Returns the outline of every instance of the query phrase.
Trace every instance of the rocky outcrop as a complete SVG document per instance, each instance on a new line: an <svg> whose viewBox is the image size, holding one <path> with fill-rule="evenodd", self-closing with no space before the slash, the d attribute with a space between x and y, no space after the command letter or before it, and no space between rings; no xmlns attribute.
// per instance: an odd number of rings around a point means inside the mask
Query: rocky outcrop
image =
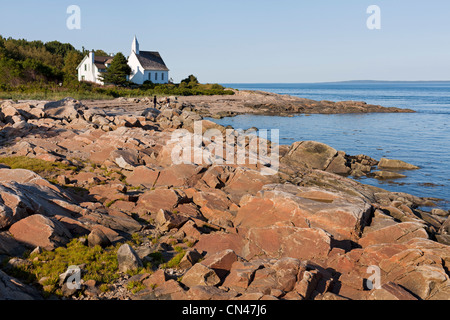
<svg viewBox="0 0 450 320"><path fill-rule="evenodd" d="M375 166L394 174L399 167L363 155L351 156L319 142L301 141L280 149L280 169L272 175L263 174L262 168L269 168L266 162L235 164L199 163L189 162L173 165L171 155L177 143L170 140L173 130L182 127L191 138L193 122L203 118L193 111L198 107L179 100L168 108L151 109L147 99L126 100L128 110L105 106L114 105L114 101L102 102L104 108L93 108L71 98L56 102L17 104L9 101L2 105L0 140L0 157L24 157L30 161L43 160L42 167L32 165L33 170L0 168L0 257L6 260L0 272L0 299L40 298L41 294L29 288L5 273L25 265L32 268L31 258L38 262L40 252L63 247L71 240L96 252L115 251L115 276L107 286L109 290L92 279L87 280L71 299L216 299L257 300L274 299L291 300L398 299L448 299L450 284L448 265L450 261L448 212L437 208L430 212L419 209L431 200L363 185L347 176L372 176ZM340 111L358 110L364 112L378 109L359 103L332 104L324 101L308 108L308 102L291 101L291 111L313 112L338 107ZM225 128L204 120L204 128L214 128L222 133ZM205 138L196 146L206 150L212 142ZM35 250L29 259L17 258L30 249ZM43 289L47 279L37 279L34 285ZM252 110L267 108L247 105ZM277 97L268 96L275 105Z"/></svg>
<svg viewBox="0 0 450 320"><path fill-rule="evenodd" d="M399 113L406 112L410 113L415 112L411 109L393 108L388 108L377 105L368 104L364 102L352 101L333 102L331 101L316 101L308 99L291 96L259 91L252 91L243 90L235 91L235 95L219 97L220 99L213 97L196 96L188 97L179 97L177 101L181 104L186 104L194 105L199 112L204 115L218 118L228 116L234 116L240 114L258 114L283 116L288 116L294 114L330 114L353 113Z"/></svg>

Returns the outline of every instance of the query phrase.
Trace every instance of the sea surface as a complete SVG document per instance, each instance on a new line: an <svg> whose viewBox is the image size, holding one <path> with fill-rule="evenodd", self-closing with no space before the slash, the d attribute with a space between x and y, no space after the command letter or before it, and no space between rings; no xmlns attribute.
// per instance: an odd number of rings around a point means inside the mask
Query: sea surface
<svg viewBox="0 0 450 320"><path fill-rule="evenodd" d="M369 114L298 115L293 117L243 115L218 120L210 119L222 125L230 125L237 129L247 129L253 127L264 129L279 129L280 143L289 145L296 141L308 140L319 141L351 155L365 154L378 160L383 157L402 160L420 167L419 170L401 172L408 177L400 179L380 181L372 178L359 178L362 183L373 185L391 191L405 192L418 196L439 198L444 200L437 203L440 208L450 209L450 82L355 82L296 84L222 84L225 86L241 90L258 90L301 97L316 100L343 101L363 101L388 107L412 108L418 113L380 114L382 113Z"/></svg>

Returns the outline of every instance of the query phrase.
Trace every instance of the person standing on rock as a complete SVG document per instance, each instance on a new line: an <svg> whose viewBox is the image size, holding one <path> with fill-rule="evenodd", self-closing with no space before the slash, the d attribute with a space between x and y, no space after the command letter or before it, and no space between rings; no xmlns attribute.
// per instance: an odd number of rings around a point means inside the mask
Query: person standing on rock
<svg viewBox="0 0 450 320"><path fill-rule="evenodd" d="M157 106L157 99L156 94L153 99L154 107L155 109Z"/></svg>

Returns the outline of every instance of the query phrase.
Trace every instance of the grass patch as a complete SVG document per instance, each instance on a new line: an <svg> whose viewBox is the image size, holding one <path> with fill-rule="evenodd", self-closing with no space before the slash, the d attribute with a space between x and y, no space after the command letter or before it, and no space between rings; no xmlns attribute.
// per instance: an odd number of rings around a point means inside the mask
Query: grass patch
<svg viewBox="0 0 450 320"><path fill-rule="evenodd" d="M47 173L56 173L63 170L70 170L74 171L77 170L77 167L57 162L52 162L34 158L30 158L25 156L18 156L14 157L0 157L0 163L4 164L8 166L12 169L25 169L30 170L38 174Z"/></svg>
<svg viewBox="0 0 450 320"><path fill-rule="evenodd" d="M175 247L174 249L178 252L178 254L174 256L171 260L161 266L163 269L168 268L178 268L179 265L184 256L185 256L186 252L183 248L179 247Z"/></svg>
<svg viewBox="0 0 450 320"><path fill-rule="evenodd" d="M92 248L83 245L78 239L74 239L65 247L60 247L52 251L44 251L39 254L33 254L28 257L31 264L22 266L12 269L11 274L28 283L37 283L41 278L46 278L43 289L45 294L53 294L60 295L59 280L59 275L65 272L70 265L84 265L82 279L86 281L91 279L100 284L106 285L112 282L119 277L118 269L117 252L120 244L103 249L99 245Z"/></svg>
<svg viewBox="0 0 450 320"><path fill-rule="evenodd" d="M135 294L140 291L146 288L140 281L132 281L127 284L127 289L131 291L134 295Z"/></svg>

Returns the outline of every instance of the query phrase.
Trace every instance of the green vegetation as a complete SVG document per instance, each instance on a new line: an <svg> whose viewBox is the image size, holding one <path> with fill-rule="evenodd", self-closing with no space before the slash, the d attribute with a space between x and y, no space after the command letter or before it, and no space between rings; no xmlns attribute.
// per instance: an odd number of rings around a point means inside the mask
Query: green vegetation
<svg viewBox="0 0 450 320"><path fill-rule="evenodd" d="M127 76L131 74L132 71L128 64L127 60L123 54L119 52L114 57L109 68L103 73L100 77L104 83L108 83L116 85L125 85L127 82Z"/></svg>
<svg viewBox="0 0 450 320"><path fill-rule="evenodd" d="M178 247L174 247L175 251L179 252L178 253L178 254L174 256L171 260L161 266L163 268L178 268L179 265L184 256L185 256L186 252L183 248L176 246Z"/></svg>
<svg viewBox="0 0 450 320"><path fill-rule="evenodd" d="M33 171L38 174L52 173L56 173L62 170L76 170L76 167L57 162L52 162L39 159L35 158L31 158L24 156L17 156L13 157L0 157L0 163L7 165L11 167L11 169L25 169Z"/></svg>
<svg viewBox="0 0 450 320"><path fill-rule="evenodd" d="M10 273L15 276L29 283L36 283L40 281L44 292L48 294L61 294L59 287L59 275L65 272L70 265L84 265L82 280L93 280L102 285L106 285L112 282L119 277L118 269L117 252L120 244L103 249L99 245L92 248L83 245L78 239L74 239L65 247L60 247L52 251L44 251L39 254L35 253L30 255L28 259L31 263L22 265L13 269ZM102 287L106 289L107 285Z"/></svg>
<svg viewBox="0 0 450 320"><path fill-rule="evenodd" d="M140 281L132 281L127 284L127 289L131 291L134 295L135 294L140 291L146 288Z"/></svg>
<svg viewBox="0 0 450 320"><path fill-rule="evenodd" d="M232 95L234 91L228 90L218 84L200 84L197 78L191 75L177 84L154 84L149 81L140 86L123 81L123 73L127 74L122 61L126 58L121 54L116 55L119 67L106 74L108 82L121 85L119 86L114 85L102 86L86 82L80 83L77 79L77 66L89 52L76 50L71 44L54 41L46 43L39 41L16 40L11 38L6 39L0 36L0 99L14 99L59 100L69 96L79 100L88 99L111 99L119 97L177 96L200 95ZM103 50L95 50L96 55L107 55ZM114 79L109 79L109 74L115 74Z"/></svg>

